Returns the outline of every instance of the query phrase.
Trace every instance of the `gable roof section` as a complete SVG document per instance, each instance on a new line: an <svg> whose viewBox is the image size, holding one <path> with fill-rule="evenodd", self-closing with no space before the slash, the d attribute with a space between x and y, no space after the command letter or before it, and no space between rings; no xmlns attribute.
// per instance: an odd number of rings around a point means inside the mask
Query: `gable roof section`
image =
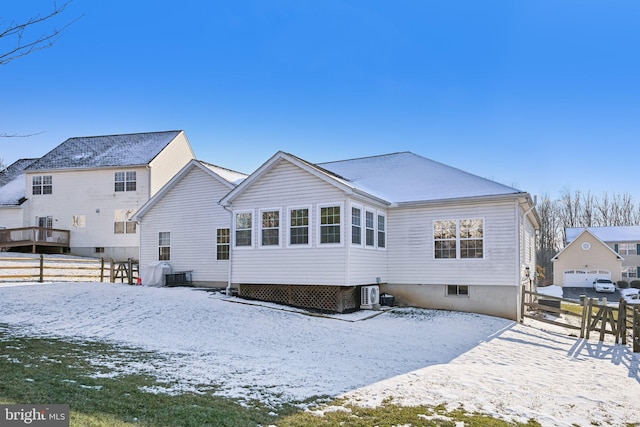
<svg viewBox="0 0 640 427"><path fill-rule="evenodd" d="M30 165L38 159L19 159L0 172L0 206L19 206L24 198L26 193L25 182L25 175L24 170Z"/></svg>
<svg viewBox="0 0 640 427"><path fill-rule="evenodd" d="M214 179L231 190L248 176L242 173L201 161L193 159L188 163L166 184L133 215L134 221L140 221L148 211L160 201L164 195L168 193L192 169L197 168L202 170Z"/></svg>
<svg viewBox="0 0 640 427"><path fill-rule="evenodd" d="M369 193L395 204L464 198L524 194L522 191L469 173L461 170L429 159L410 152L400 152L391 154L325 163L321 163L317 165L337 174L348 178L352 184Z"/></svg>
<svg viewBox="0 0 640 427"><path fill-rule="evenodd" d="M574 245L574 244L582 234L588 233L589 234L604 247L614 255L618 260L623 260L623 258L596 235L590 231L590 229L583 228L581 232L570 242L557 254L551 258L551 261L556 261L560 256L562 254L567 250Z"/></svg>
<svg viewBox="0 0 640 427"><path fill-rule="evenodd" d="M603 226L601 227L570 227L565 229L565 239L567 243L575 240L586 228L595 236L604 242L608 242L612 243L617 242L640 242L640 226Z"/></svg>
<svg viewBox="0 0 640 427"><path fill-rule="evenodd" d="M431 160L410 152L405 152L347 160L314 164L290 154L279 151L247 179L220 201L224 204L228 204L249 185L267 172L280 160L285 159L320 178L348 192L361 194L389 205L405 204L463 198L495 196L523 195L527 193Z"/></svg>
<svg viewBox="0 0 640 427"><path fill-rule="evenodd" d="M244 191L252 183L258 180L281 161L287 161L330 184L335 186L346 192L362 192L346 179L325 169L291 154L279 151L264 163L246 179L239 185L224 197L220 202L221 205L226 206L230 205L234 199ZM386 203L383 199L379 201Z"/></svg>
<svg viewBox="0 0 640 427"><path fill-rule="evenodd" d="M183 131L177 130L172 131L128 134L69 138L27 168L28 172L44 170L97 168L102 167L139 166L147 165Z"/></svg>

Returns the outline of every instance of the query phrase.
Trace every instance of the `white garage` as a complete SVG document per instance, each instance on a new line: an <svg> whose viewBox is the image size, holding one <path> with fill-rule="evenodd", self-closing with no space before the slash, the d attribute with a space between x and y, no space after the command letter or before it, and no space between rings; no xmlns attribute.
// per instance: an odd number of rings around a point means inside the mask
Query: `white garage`
<svg viewBox="0 0 640 427"><path fill-rule="evenodd" d="M593 282L597 279L611 279L611 273L609 270L593 269L576 269L572 270L568 270L564 271L563 286L570 287L593 287Z"/></svg>

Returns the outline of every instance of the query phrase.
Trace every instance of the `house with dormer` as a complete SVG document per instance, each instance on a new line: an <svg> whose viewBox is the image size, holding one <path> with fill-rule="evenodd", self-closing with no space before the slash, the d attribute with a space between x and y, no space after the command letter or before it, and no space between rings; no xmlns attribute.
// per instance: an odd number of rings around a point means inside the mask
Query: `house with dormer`
<svg viewBox="0 0 640 427"><path fill-rule="evenodd" d="M118 260L137 259L139 252L139 237L136 222L131 220L134 213L156 193L185 165L195 157L185 133L179 130L171 131L69 138L39 159L33 161L16 177L22 180L22 197L10 207L16 211L1 226L15 228L21 220L23 227L33 227L39 230L38 241L44 244L60 235L57 230L68 231L68 246L64 249L77 255L111 258ZM8 193L7 184L0 191ZM15 186L20 187L17 180Z"/></svg>

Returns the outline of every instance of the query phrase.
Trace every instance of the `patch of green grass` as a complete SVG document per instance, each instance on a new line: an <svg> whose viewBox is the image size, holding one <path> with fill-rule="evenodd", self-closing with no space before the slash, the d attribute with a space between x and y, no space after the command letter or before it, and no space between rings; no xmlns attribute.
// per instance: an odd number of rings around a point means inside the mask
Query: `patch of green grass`
<svg viewBox="0 0 640 427"><path fill-rule="evenodd" d="M321 412L309 412L299 413L284 417L277 422L277 427L304 427L308 426L327 427L368 427L372 426L387 427L405 425L415 427L455 427L457 422L464 422L464 427L541 427L537 421L531 420L524 424L505 421L487 415L475 413L468 413L462 408L450 411L443 406L430 407L426 406L416 406L410 407L400 406L388 401L379 407L373 408L367 408L336 402L332 405L324 408Z"/></svg>
<svg viewBox="0 0 640 427"><path fill-rule="evenodd" d="M259 402L242 402L213 395L219 384L196 384L197 391L175 395L149 392L154 389L170 389L174 384L165 383L152 376L125 369L129 361L139 364L172 363L158 354L104 343L21 336L0 323L0 403L49 404L68 404L71 409L70 426L120 427L191 426L195 427L212 426L230 427L265 426L274 425L278 427L311 426L329 427L336 426L363 427L376 426L455 426L457 422L464 422L465 427L483 426L496 427L526 426L535 427L540 425L534 419L525 424L512 423L479 413L468 413L462 408L447 410L444 406L430 407L425 406L409 407L400 406L388 401L378 408L361 407L341 401L330 402L327 398L313 397L304 402L292 402L274 409ZM298 405L307 407L322 404L322 413L301 411Z"/></svg>
<svg viewBox="0 0 640 427"><path fill-rule="evenodd" d="M132 349L124 349L98 342L72 342L49 338L20 337L10 334L6 327L0 326L0 403L69 404L71 409L71 426L130 426L251 426L271 424L276 418L271 409L256 403L242 405L234 400L215 396L210 393L186 393L178 395L158 394L142 391L146 388L167 387L166 383L159 383L156 378L139 374L113 375L103 366L96 367L92 361L111 359L121 361L127 356L138 363L152 358L152 354ZM296 409L285 407L280 409L280 413L289 414ZM203 385L204 389L212 389L216 385Z"/></svg>

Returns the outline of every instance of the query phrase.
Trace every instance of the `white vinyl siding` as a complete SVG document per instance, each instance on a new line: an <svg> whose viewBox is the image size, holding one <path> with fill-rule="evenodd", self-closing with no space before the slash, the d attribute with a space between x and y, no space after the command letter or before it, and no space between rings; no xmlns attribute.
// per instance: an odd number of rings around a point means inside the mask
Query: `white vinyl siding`
<svg viewBox="0 0 640 427"><path fill-rule="evenodd" d="M146 194L149 199L168 182L190 161L195 158L184 132L180 132L172 142L155 158L150 162L150 175L147 179L151 182L145 185L149 187ZM138 174L138 191L140 191L141 178Z"/></svg>
<svg viewBox="0 0 640 427"><path fill-rule="evenodd" d="M390 283L451 284L459 283L516 286L519 269L518 260L516 256L518 249L518 231L516 220L519 208L514 201L496 202L459 205L445 204L429 207L412 207L395 209L389 212L387 239ZM457 220L483 218L483 244L484 258L456 259L451 261L436 259L434 252L434 222L446 219Z"/></svg>
<svg viewBox="0 0 640 427"><path fill-rule="evenodd" d="M265 250L258 248L238 250L234 247L232 258L233 283L315 284L345 284L346 276L346 251L344 242L350 241L351 231L350 208L346 215L345 194L334 186L286 161L281 161L248 187L233 202L232 209L236 212L246 211L259 212L263 210L278 209L283 213L287 213L286 223L281 216L280 223L280 240L288 242L277 249ZM320 207L340 206L341 217L340 230L340 244L319 244ZM290 244L291 211L298 209L309 209L308 244ZM260 237L254 225L253 239Z"/></svg>
<svg viewBox="0 0 640 427"><path fill-rule="evenodd" d="M54 197L34 197L29 200L30 217L51 215L54 219L55 228L71 231L70 240L72 252L90 256L94 254L96 246L105 248L105 257L120 260L125 260L130 257L135 259L139 258L139 241L138 230L134 230L135 225L123 223L119 228L125 232L116 234L114 211L123 209L133 213L143 205L147 200L143 195L148 193L148 171L146 167L136 168L137 184L137 191L115 193L114 188L114 169L77 170L73 171L55 171L50 173L55 186ZM86 227L74 227L74 216L84 215ZM30 218L27 226L35 225ZM31 183L31 175L28 175L28 182ZM78 197L79 193L87 197ZM154 258L158 257L155 249Z"/></svg>
<svg viewBox="0 0 640 427"><path fill-rule="evenodd" d="M192 270L192 281L197 282L212 282L223 283L227 281L229 260L218 259L218 239L217 230L222 229L229 229L231 222L231 214L216 203L231 189L198 167L193 167L164 195L162 199L146 213L142 220L139 233L141 242L140 253L140 265L142 269L157 258L158 232L171 229L171 259L169 263L174 271Z"/></svg>

